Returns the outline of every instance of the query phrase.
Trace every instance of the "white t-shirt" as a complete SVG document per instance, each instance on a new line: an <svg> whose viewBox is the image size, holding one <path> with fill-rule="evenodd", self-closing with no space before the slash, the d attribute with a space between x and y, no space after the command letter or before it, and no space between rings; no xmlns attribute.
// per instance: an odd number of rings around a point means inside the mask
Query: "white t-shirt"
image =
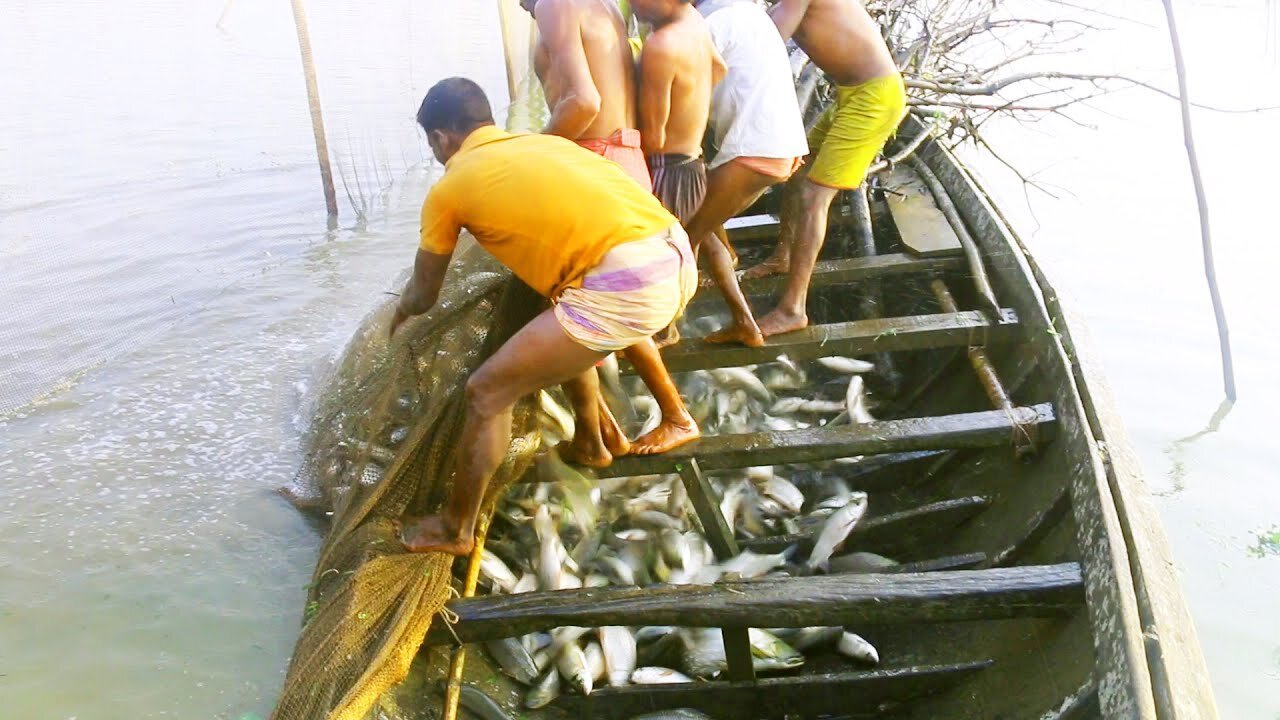
<svg viewBox="0 0 1280 720"><path fill-rule="evenodd" d="M710 123L719 151L708 167L714 168L738 157L789 158L807 156L808 146L787 51L773 21L762 8L749 0L709 0L698 5L698 9L704 16L715 46L728 67L726 77L712 90Z"/></svg>

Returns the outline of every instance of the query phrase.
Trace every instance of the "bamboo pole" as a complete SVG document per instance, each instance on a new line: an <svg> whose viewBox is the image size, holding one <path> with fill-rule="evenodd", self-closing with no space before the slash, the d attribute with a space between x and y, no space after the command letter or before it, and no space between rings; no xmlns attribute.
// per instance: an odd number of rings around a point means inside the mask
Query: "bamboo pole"
<svg viewBox="0 0 1280 720"><path fill-rule="evenodd" d="M1236 395L1232 355L1227 322L1217 282L1210 230L1208 205L1193 136L1185 66L1171 0L1163 1L1176 68L1185 146L1191 172L1199 217L1204 269L1218 330L1222 367L1224 390L1228 402L1234 403Z"/></svg>
<svg viewBox="0 0 1280 720"><path fill-rule="evenodd" d="M459 704L466 659L466 645L460 645L454 649L446 684L442 720L457 720ZM480 563L491 517L491 513L485 513L479 519L475 534L475 543L469 560L462 593L462 598L469 598L474 596L480 570Z"/></svg>
<svg viewBox="0 0 1280 720"><path fill-rule="evenodd" d="M291 0L300 53L304 72L311 120L328 215L332 218L338 214L335 192L327 142L323 122L318 87L311 48L309 33L303 0Z"/></svg>

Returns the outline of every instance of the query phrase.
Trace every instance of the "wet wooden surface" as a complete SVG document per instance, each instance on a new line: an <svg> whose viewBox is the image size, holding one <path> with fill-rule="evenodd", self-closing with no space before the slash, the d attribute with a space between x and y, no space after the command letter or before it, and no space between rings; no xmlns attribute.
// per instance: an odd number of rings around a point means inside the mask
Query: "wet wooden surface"
<svg viewBox="0 0 1280 720"><path fill-rule="evenodd" d="M455 635L465 643L517 636L562 626L663 625L714 627L794 627L931 622L1062 616L1077 610L1085 600L1078 564L1068 563L1057 565L901 574L881 573L799 577L776 577L702 585L653 585L645 587L611 587L526 593L454 600L446 606L460 618L450 629L442 623L432 624L427 643L449 643Z"/></svg>
<svg viewBox="0 0 1280 720"><path fill-rule="evenodd" d="M743 366L773 361L784 354L796 361L836 355L857 356L873 353L1007 343L1018 341L1021 333L1017 315L1013 310L1005 309L999 323L991 323L981 312L971 311L864 320L812 326L796 331L771 337L760 348L750 348L742 345L709 343L699 338L690 338L673 347L664 349L662 355L667 368L672 372L711 368ZM622 363L623 372L632 372L629 363Z"/></svg>
<svg viewBox="0 0 1280 720"><path fill-rule="evenodd" d="M595 471L599 477L620 477L677 472L690 458L697 458L703 471L789 463L802 463L881 453L1009 445L1015 425L1037 426L1041 440L1050 439L1055 419L1053 405L1047 404L1015 408L1012 413L991 411L787 431L771 431L710 436L660 455L621 457L608 467Z"/></svg>
<svg viewBox="0 0 1280 720"><path fill-rule="evenodd" d="M915 698L950 687L989 666L991 661L983 659L964 663L929 665L857 672L831 673L770 678L748 683L714 681L665 685L632 686L599 689L588 696L563 696L556 702L575 717L611 719L630 718L643 713L676 708L697 708L716 718L847 717L852 715L875 714Z"/></svg>
<svg viewBox="0 0 1280 720"><path fill-rule="evenodd" d="M889 173L887 184L892 192L887 194L887 201L904 245L919 256L952 255L963 253L960 240L937 205L928 187L907 165L897 165Z"/></svg>
<svg viewBox="0 0 1280 720"><path fill-rule="evenodd" d="M961 270L965 264L959 256L920 258L898 253L867 257L821 261L816 264L810 287L820 287L861 282L904 275L928 275ZM741 281L742 290L748 294L765 294L781 292L786 280L785 273L762 278L755 278ZM718 290L712 287L700 287L694 301L701 301L720 297Z"/></svg>

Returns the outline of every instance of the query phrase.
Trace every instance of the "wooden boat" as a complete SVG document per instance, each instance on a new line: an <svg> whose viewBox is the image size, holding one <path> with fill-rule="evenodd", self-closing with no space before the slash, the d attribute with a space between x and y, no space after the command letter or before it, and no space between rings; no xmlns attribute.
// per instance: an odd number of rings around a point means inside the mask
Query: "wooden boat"
<svg viewBox="0 0 1280 720"><path fill-rule="evenodd" d="M694 706L718 718L891 716L909 718L1216 717L1208 676L1163 533L1135 459L1096 366L1043 274L978 185L951 154L928 140L869 195L873 234L860 221L857 194L833 213L825 258L815 274L810 329L772 338L764 348L712 345L690 338L664 353L672 372L768 362L783 353L796 360L834 355L874 356L883 373L868 381L886 401L876 422L792 431L711 436L665 455L619 458L602 476L680 473L716 554L775 549L807 539L795 536L738 541L726 527L706 475L747 466L794 465L863 455L847 474L852 488L869 491L871 509L842 552L872 551L903 559L894 572L731 581L708 586L614 587L460 599L450 604L458 622L433 626L427 643L475 642L567 625L698 625L723 628L730 671L721 681L600 689L588 696L563 696L556 704L576 717L623 718L658 709ZM882 650L881 664L871 671L811 666L802 674L758 679L752 675L747 627L851 626ZM767 196L729 229L739 249L775 239L777 199ZM746 282L747 294L760 299L780 289L780 277ZM922 127L909 121L898 142L909 143Z"/></svg>

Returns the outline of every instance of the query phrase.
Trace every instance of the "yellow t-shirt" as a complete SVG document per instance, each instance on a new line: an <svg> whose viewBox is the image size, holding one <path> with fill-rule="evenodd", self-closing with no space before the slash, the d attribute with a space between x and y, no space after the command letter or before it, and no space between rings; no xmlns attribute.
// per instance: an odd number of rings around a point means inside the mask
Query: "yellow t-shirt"
<svg viewBox="0 0 1280 720"><path fill-rule="evenodd" d="M446 173L429 192L422 209L420 249L437 254L453 253L461 228L467 229L483 247L539 293L554 298L566 287L576 286L610 249L624 243L650 237L678 222L651 193L644 190L618 165L555 135L509 134L493 125L476 129L446 165Z"/></svg>

